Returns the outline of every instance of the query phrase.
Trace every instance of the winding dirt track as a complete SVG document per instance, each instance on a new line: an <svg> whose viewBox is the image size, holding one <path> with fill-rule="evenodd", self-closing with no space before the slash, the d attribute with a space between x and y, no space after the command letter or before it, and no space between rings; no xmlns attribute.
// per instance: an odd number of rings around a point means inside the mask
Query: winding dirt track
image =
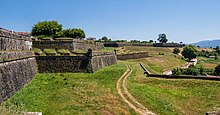
<svg viewBox="0 0 220 115"><path fill-rule="evenodd" d="M127 83L126 81L128 77L131 73L132 72L132 68L129 66L127 66L127 69L125 73L121 76L117 82L117 87L116 85L118 92L118 93L124 101L125 102L127 103L129 107L130 107L138 113L144 115L154 115L156 114L150 111L135 99L129 92L127 88Z"/></svg>

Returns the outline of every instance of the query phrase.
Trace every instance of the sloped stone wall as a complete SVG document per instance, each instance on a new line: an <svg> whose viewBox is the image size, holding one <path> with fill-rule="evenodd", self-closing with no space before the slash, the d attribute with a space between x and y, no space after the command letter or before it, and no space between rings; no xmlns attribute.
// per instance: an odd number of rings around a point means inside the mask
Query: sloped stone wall
<svg viewBox="0 0 220 115"><path fill-rule="evenodd" d="M113 53L109 52L105 53L99 53L95 52L94 51L93 56L91 60L91 66L92 72L98 71L100 69L104 67L109 66L113 64L117 63L117 58L115 54L116 53L111 52Z"/></svg>
<svg viewBox="0 0 220 115"><path fill-rule="evenodd" d="M38 48L42 50L45 49L57 49L55 50L60 49L67 49L71 51L75 49L74 46L75 43L72 41L33 41L33 48Z"/></svg>
<svg viewBox="0 0 220 115"><path fill-rule="evenodd" d="M14 34L15 33L8 31L10 32L0 30L0 102L8 98L21 88L26 84L31 81L34 76L36 73L36 61L32 54L33 54L31 51L32 47L32 43L30 38L28 38Z"/></svg>
<svg viewBox="0 0 220 115"><path fill-rule="evenodd" d="M73 72L84 72L91 73L95 72L104 67L109 66L116 63L117 61L116 55L113 53L105 53L93 52L95 53L90 52L92 53L91 55L85 54L85 56L40 56L36 57L37 62L38 66L38 71L41 73L56 73Z"/></svg>
<svg viewBox="0 0 220 115"><path fill-rule="evenodd" d="M36 73L36 62L35 58L26 58L28 59L24 59L13 61L2 63L0 63L0 102L6 99L11 96L17 91L21 88L26 84L30 82Z"/></svg>
<svg viewBox="0 0 220 115"><path fill-rule="evenodd" d="M74 72L88 72L87 67L89 63L87 57L83 56L40 56L36 57L36 58L38 66L38 72L41 73L57 73Z"/></svg>
<svg viewBox="0 0 220 115"><path fill-rule="evenodd" d="M15 60L23 58L33 57L33 53L30 51L20 52L16 51L6 52L0 51L0 62L11 61L11 60Z"/></svg>
<svg viewBox="0 0 220 115"><path fill-rule="evenodd" d="M95 50L99 50L104 47L103 44L94 42L95 43L87 43L84 41L75 41L71 40L65 41L60 41L56 40L58 41L33 41L33 48L38 48L42 50L45 49L67 49L71 51L76 50L82 50L87 51L89 49Z"/></svg>
<svg viewBox="0 0 220 115"><path fill-rule="evenodd" d="M123 60L134 59L145 58L149 57L148 52L139 52L139 53L125 54L117 54L117 59L119 60Z"/></svg>
<svg viewBox="0 0 220 115"><path fill-rule="evenodd" d="M153 47L153 44L148 44L134 43L104 43L104 47L118 47L131 46L142 46L149 47Z"/></svg>
<svg viewBox="0 0 220 115"><path fill-rule="evenodd" d="M92 43L77 42L79 43L75 43L75 50L82 50L87 51L89 49L96 50L96 51L100 50L105 46L101 43L97 43L95 42L91 44Z"/></svg>

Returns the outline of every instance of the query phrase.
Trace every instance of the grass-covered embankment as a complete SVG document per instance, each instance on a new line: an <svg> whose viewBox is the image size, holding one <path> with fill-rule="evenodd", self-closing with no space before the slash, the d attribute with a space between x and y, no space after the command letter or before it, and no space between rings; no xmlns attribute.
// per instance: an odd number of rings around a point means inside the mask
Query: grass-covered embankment
<svg viewBox="0 0 220 115"><path fill-rule="evenodd" d="M64 114L109 114L107 113L116 114L127 114L132 112L117 94L116 83L120 76L122 75L126 68L123 63L119 62L118 64L108 67L104 68L97 72L93 74L83 73L66 73L52 74L54 73L48 74L37 74L34 78L32 82L18 92L8 100L4 103L12 103L18 106L21 106L28 111L38 111L42 112L47 115Z"/></svg>
<svg viewBox="0 0 220 115"><path fill-rule="evenodd" d="M165 114L169 115L176 114L204 114L208 111L212 111L216 107L220 107L220 82L218 81L195 80L191 79L185 80L187 79L168 79L156 78L144 77L147 76L143 74L143 71L137 62L138 61L143 61L146 59L138 60L130 60L129 64L132 65L133 71L131 75L128 80L128 88L132 95L141 103L152 111L158 114Z"/></svg>

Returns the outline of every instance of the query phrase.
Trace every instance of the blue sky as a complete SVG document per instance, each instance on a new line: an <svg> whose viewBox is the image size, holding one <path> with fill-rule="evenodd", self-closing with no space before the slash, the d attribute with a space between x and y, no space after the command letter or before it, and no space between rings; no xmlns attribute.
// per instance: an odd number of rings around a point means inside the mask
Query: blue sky
<svg viewBox="0 0 220 115"><path fill-rule="evenodd" d="M169 41L190 43L203 40L220 39L220 0L2 0L0 10L1 17L0 18L0 26L4 28L16 31L31 31L33 25L39 21L48 20L56 20L63 25L63 28L82 28L86 33L87 37L93 37L100 38L103 36L113 39L125 39L130 40L134 39L141 40L155 40L158 38L158 34L162 33L166 33Z"/></svg>

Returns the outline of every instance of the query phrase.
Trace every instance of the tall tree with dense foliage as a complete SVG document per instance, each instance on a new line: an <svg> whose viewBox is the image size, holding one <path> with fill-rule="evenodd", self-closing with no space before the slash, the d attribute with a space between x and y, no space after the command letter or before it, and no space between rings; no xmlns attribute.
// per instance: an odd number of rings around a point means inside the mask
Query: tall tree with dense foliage
<svg viewBox="0 0 220 115"><path fill-rule="evenodd" d="M31 34L33 35L31 36L37 36L48 37L52 37L59 36L60 33L61 35L62 29L62 25L60 24L56 21L41 21L43 22L39 22L33 26Z"/></svg>
<svg viewBox="0 0 220 115"><path fill-rule="evenodd" d="M159 38L157 40L161 43L165 43L169 40L166 38L166 34L159 34Z"/></svg>
<svg viewBox="0 0 220 115"><path fill-rule="evenodd" d="M189 58L187 59L190 60L196 58L197 54L197 51L195 47L191 45L187 45L189 46L184 47L182 52L181 53L185 58Z"/></svg>
<svg viewBox="0 0 220 115"><path fill-rule="evenodd" d="M63 36L65 37L78 38L85 38L85 32L81 29L72 28L70 29L63 30Z"/></svg>

